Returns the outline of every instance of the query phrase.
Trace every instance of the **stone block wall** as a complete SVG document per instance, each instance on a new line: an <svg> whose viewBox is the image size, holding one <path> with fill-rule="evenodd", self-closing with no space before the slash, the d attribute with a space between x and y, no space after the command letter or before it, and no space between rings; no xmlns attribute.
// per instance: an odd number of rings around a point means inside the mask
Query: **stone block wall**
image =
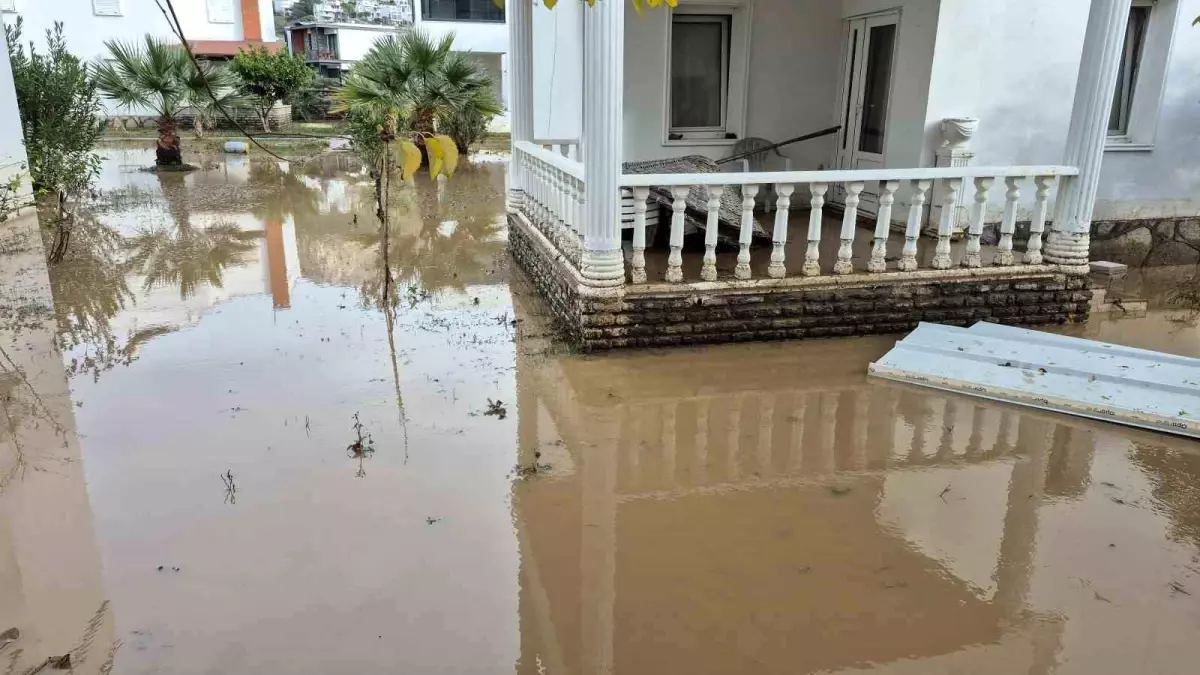
<svg viewBox="0 0 1200 675"><path fill-rule="evenodd" d="M567 262L555 260L531 228L510 216L510 249L517 262L527 271L567 340L584 351L631 347L654 347L735 342L838 337L905 332L923 321L965 326L981 320L1022 326L1086 321L1091 297L1086 275L1047 270L1038 272L993 270L990 277L963 276L948 280L931 274L881 279L863 276L798 280L790 285L772 279L722 287L711 283L699 289L683 286L626 286L619 297L590 297L572 280Z"/></svg>

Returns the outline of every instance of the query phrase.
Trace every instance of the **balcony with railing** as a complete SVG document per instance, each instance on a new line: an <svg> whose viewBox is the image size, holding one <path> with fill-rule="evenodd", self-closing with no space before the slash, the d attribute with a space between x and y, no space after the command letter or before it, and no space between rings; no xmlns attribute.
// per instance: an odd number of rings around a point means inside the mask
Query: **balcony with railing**
<svg viewBox="0 0 1200 675"><path fill-rule="evenodd" d="M517 260L542 281L541 291L550 296L565 287L568 301L559 305L564 325L581 342L607 347L855 334L902 330L925 320L965 323L982 319L1031 324L1085 319L1090 228L1106 130L1104 101L1109 99L1127 0L1092 0L1094 20L1088 26L1064 160L1058 165L906 167L815 171L726 171L720 166L685 172L663 159L664 172L647 172L645 162L629 163L628 151L641 155L647 148L632 147L623 126L640 123L626 111L622 3L600 3L584 9L582 137L536 141L532 132L532 16L522 3L508 3L512 92L513 146L509 209ZM933 295L938 301L912 301L912 297ZM756 304L754 311L737 309L737 304ZM546 281L548 268L560 279Z"/></svg>

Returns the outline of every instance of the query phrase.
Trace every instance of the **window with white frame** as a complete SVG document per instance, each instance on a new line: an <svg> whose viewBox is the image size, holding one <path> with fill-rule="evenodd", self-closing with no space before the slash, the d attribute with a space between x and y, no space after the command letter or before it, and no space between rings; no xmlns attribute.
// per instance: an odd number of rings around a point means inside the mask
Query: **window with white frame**
<svg viewBox="0 0 1200 675"><path fill-rule="evenodd" d="M16 12L16 0L0 0L0 12Z"/></svg>
<svg viewBox="0 0 1200 675"><path fill-rule="evenodd" d="M122 16L121 0L92 0L93 12L94 16Z"/></svg>
<svg viewBox="0 0 1200 675"><path fill-rule="evenodd" d="M1133 0L1126 26L1124 42L1114 95L1111 105L1107 149L1113 151L1148 151L1153 149L1159 115L1166 85L1166 79L1177 21L1180 11L1181 0Z"/></svg>
<svg viewBox="0 0 1200 675"><path fill-rule="evenodd" d="M732 15L726 14L672 14L670 35L669 110L669 133L687 138L723 138L727 130L730 74L730 52Z"/></svg>
<svg viewBox="0 0 1200 675"><path fill-rule="evenodd" d="M1125 33L1125 38L1116 87L1110 115L1108 135L1123 136L1129 132L1129 123L1133 108L1134 95L1136 90L1153 4L1138 3L1131 7L1130 13Z"/></svg>

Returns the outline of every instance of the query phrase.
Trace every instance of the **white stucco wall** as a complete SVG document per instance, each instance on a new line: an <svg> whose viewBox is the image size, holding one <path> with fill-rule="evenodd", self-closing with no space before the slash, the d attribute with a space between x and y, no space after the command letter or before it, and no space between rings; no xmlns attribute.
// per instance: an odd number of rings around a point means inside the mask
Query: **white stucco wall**
<svg viewBox="0 0 1200 675"><path fill-rule="evenodd" d="M261 20L262 40L266 42L273 42L282 38L282 36L277 36L275 32L274 15L274 4L273 0L258 0L259 12Z"/></svg>
<svg viewBox="0 0 1200 675"><path fill-rule="evenodd" d="M1057 164L1063 159L1090 0L1005 0L1004 4L974 0L942 0L930 89L922 165L932 165L932 152L940 141L935 127L943 117L972 116L982 119L973 146L976 164ZM1200 0L1161 0L1155 11L1178 12L1154 146L1149 152L1106 152L1095 216L1097 220L1200 215L1200 171L1195 168L1200 151L1200 28L1191 27L1191 20L1200 14Z"/></svg>
<svg viewBox="0 0 1200 675"><path fill-rule="evenodd" d="M122 16L95 16L92 0L16 0L17 13L3 13L2 18L6 24L14 23L18 14L24 18L24 38L41 44L46 30L52 28L55 21L62 21L69 49L82 58L91 60L106 53L103 43L107 40L134 41L148 33L161 38L172 38L168 23L153 0L121 0ZM189 40L244 40L240 0L231 0L233 8L233 23L213 23L209 21L206 0L174 0L174 5L185 34ZM273 35L273 13L271 0L258 0L261 23L265 34Z"/></svg>
<svg viewBox="0 0 1200 675"><path fill-rule="evenodd" d="M582 93L583 89L582 30L583 12L586 8L583 2L560 2L552 11L539 4L533 7L533 68L534 134L536 139L580 139L582 132Z"/></svg>
<svg viewBox="0 0 1200 675"><path fill-rule="evenodd" d="M749 54L749 73L745 135L778 141L841 123L838 99L845 38L843 19L898 9L901 14L886 152L889 166L916 166L920 160L926 116L929 77L938 22L938 0L753 0ZM667 78L663 47L667 29L668 14L650 9L644 16L626 12L625 103L625 152L627 161L698 153L715 158L728 156L732 144L706 145L679 145L664 143L662 127L665 115L664 94ZM831 166L834 160L836 139L831 137L784 148L797 170Z"/></svg>
<svg viewBox="0 0 1200 675"><path fill-rule="evenodd" d="M390 30L379 30L339 26L336 30L338 45L338 56L345 61L357 61L362 59L371 48L375 41L394 33Z"/></svg>
<svg viewBox="0 0 1200 675"><path fill-rule="evenodd" d="M442 21L426 21L421 18L420 4L416 4L415 10L414 25L437 37L454 32L455 50L494 53L507 53L508 37L507 25L502 22Z"/></svg>
<svg viewBox="0 0 1200 675"><path fill-rule="evenodd" d="M22 166L26 163L27 159L23 143L23 136L8 53L6 49L0 49L0 183L6 184L14 173L23 172Z"/></svg>
<svg viewBox="0 0 1200 675"><path fill-rule="evenodd" d="M755 0L751 11L745 135L780 140L830 126L835 118L838 56L840 47L838 5L827 0ZM664 46L669 27L669 13L660 9L648 9L643 16L627 10L625 24L625 85L624 144L626 161L700 154L715 158L729 156L734 141L715 144L678 144L664 142L665 96L668 77ZM830 161L833 144L829 139L786 148L784 153L793 158L795 168L813 168Z"/></svg>

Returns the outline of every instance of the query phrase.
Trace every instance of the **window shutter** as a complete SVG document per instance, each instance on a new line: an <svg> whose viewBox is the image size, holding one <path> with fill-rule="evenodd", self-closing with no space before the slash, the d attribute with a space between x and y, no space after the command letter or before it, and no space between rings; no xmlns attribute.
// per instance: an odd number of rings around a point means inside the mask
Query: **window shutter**
<svg viewBox="0 0 1200 675"><path fill-rule="evenodd" d="M234 12L233 0L207 0L207 6L208 18L210 23L234 23L235 19Z"/></svg>
<svg viewBox="0 0 1200 675"><path fill-rule="evenodd" d="M93 12L95 16L122 16L121 5L120 0L93 0Z"/></svg>

